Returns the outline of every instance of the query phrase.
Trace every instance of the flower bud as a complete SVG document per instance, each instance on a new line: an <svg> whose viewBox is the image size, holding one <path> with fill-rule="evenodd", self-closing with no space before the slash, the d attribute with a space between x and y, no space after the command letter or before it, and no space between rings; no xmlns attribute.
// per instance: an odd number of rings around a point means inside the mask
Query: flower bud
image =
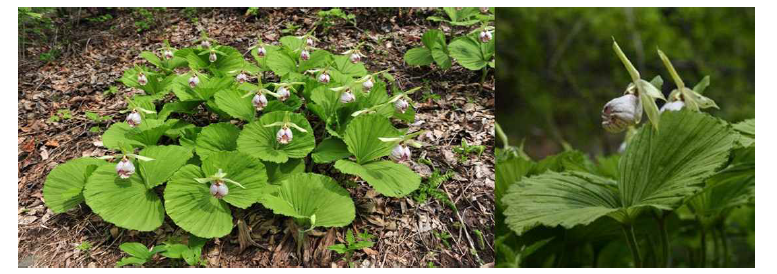
<svg viewBox="0 0 777 274"><path fill-rule="evenodd" d="M642 114L642 110L639 98L632 94L627 94L610 101L606 104L602 112L602 126L608 131L614 133L620 132L626 129L630 125L634 125L638 121Z"/></svg>
<svg viewBox="0 0 777 274"><path fill-rule="evenodd" d="M253 98L252 102L254 106L257 110L261 110L266 106L268 102L266 96L263 94L256 94Z"/></svg>
<svg viewBox="0 0 777 274"><path fill-rule="evenodd" d="M209 61L212 62L216 62L217 60L217 54L215 52L211 52L209 56Z"/></svg>
<svg viewBox="0 0 777 274"><path fill-rule="evenodd" d="M350 90L346 90L346 91L342 93L340 99L341 103L347 103L354 102L356 98Z"/></svg>
<svg viewBox="0 0 777 274"><path fill-rule="evenodd" d="M400 112L404 114L408 108L410 104L403 98L399 98L394 104L396 111Z"/></svg>
<svg viewBox="0 0 777 274"><path fill-rule="evenodd" d="M194 76L190 77L188 81L191 88L195 88L199 83L199 79L196 75L192 75Z"/></svg>
<svg viewBox="0 0 777 274"><path fill-rule="evenodd" d="M303 50L301 53L300 58L305 61L306 61L310 59L310 54L307 50Z"/></svg>
<svg viewBox="0 0 777 274"><path fill-rule="evenodd" d="M277 132L276 137L277 142L281 144L287 144L292 141L293 136L292 132L288 127L284 126Z"/></svg>
<svg viewBox="0 0 777 274"><path fill-rule="evenodd" d="M228 194L228 188L225 183L224 183L220 181L216 181L210 184L210 194L217 198L220 199L224 197Z"/></svg>
<svg viewBox="0 0 777 274"><path fill-rule="evenodd" d="M140 72L139 71L137 81L141 86L145 86L147 83L147 79L144 73Z"/></svg>
<svg viewBox="0 0 777 274"><path fill-rule="evenodd" d="M246 74L241 72L241 73L236 76L236 80L237 82L242 84L242 83L246 82L248 78Z"/></svg>
<svg viewBox="0 0 777 274"><path fill-rule="evenodd" d="M211 45L209 41L207 40L203 40L201 43L202 47L209 48Z"/></svg>
<svg viewBox="0 0 777 274"><path fill-rule="evenodd" d="M668 102L664 104L660 110L660 113L664 112L665 110L672 111L678 111L682 109L685 106L684 101L678 100L679 101Z"/></svg>
<svg viewBox="0 0 777 274"><path fill-rule="evenodd" d="M278 99L281 101L284 101L288 99L290 95L290 92L284 87L279 87L277 91L278 96L279 95Z"/></svg>
<svg viewBox="0 0 777 274"><path fill-rule="evenodd" d="M307 38L306 42L307 46L312 47L314 46L314 40L311 38Z"/></svg>
<svg viewBox="0 0 777 274"><path fill-rule="evenodd" d="M352 53L350 57L350 61L355 64L360 62L361 61L361 57L360 54L356 53Z"/></svg>
<svg viewBox="0 0 777 274"><path fill-rule="evenodd" d="M363 88L365 91L365 92L369 93L369 92L374 85L374 84L371 78L362 83Z"/></svg>
<svg viewBox="0 0 777 274"><path fill-rule="evenodd" d="M410 161L411 159L411 153L409 147L399 144L398 145L394 147L389 156L393 161L399 162Z"/></svg>
<svg viewBox="0 0 777 274"><path fill-rule="evenodd" d="M173 52L170 50L165 50L163 53L164 58L168 59L172 59L174 56Z"/></svg>
<svg viewBox="0 0 777 274"><path fill-rule="evenodd" d="M492 39L492 35L490 31L481 31L479 37L481 42L486 43L490 41Z"/></svg>
<svg viewBox="0 0 777 274"><path fill-rule="evenodd" d="M259 47L257 50L257 55L260 57L264 57L266 54L266 49L263 47Z"/></svg>
<svg viewBox="0 0 777 274"><path fill-rule="evenodd" d="M330 81L330 76L325 72L323 72L323 73L319 75L318 80L321 83L329 83Z"/></svg>
<svg viewBox="0 0 777 274"><path fill-rule="evenodd" d="M142 121L141 115L138 112L134 111L133 111L127 116L126 121L130 127L134 127L139 125Z"/></svg>
<svg viewBox="0 0 777 274"><path fill-rule="evenodd" d="M131 175L135 173L135 167L131 161L125 156L124 156L120 162L116 164L116 171L120 178L122 179L126 179L130 177Z"/></svg>

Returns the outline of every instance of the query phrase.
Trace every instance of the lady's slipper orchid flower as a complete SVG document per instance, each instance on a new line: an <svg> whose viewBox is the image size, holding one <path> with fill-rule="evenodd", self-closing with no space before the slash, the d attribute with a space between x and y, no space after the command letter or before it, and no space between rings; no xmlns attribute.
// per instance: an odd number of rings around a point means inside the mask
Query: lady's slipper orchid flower
<svg viewBox="0 0 777 274"><path fill-rule="evenodd" d="M484 43L491 41L492 37L492 33L489 31L481 31L479 35L480 41Z"/></svg>
<svg viewBox="0 0 777 274"><path fill-rule="evenodd" d="M133 110L126 118L126 122L128 123L130 127L134 127L140 125L142 121L141 115L137 112Z"/></svg>
<svg viewBox="0 0 777 274"><path fill-rule="evenodd" d="M371 78L362 83L363 89L364 90L368 93L372 88L374 85L374 84Z"/></svg>
<svg viewBox="0 0 777 274"><path fill-rule="evenodd" d="M266 49L263 47L259 47L257 50L257 55L260 57L264 57L266 54Z"/></svg>
<svg viewBox="0 0 777 274"><path fill-rule="evenodd" d="M236 76L236 81L241 84L247 81L248 79L247 75L244 73L242 72Z"/></svg>
<svg viewBox="0 0 777 274"><path fill-rule="evenodd" d="M188 82L190 87L193 88L195 88L199 83L199 77L198 79L197 75L193 75L193 76L189 78Z"/></svg>
<svg viewBox="0 0 777 274"><path fill-rule="evenodd" d="M168 59L172 59L174 56L173 52L170 50L165 50L163 53L164 58Z"/></svg>
<svg viewBox="0 0 777 274"><path fill-rule="evenodd" d="M312 47L314 46L314 40L312 38L308 37L306 41L307 46Z"/></svg>
<svg viewBox="0 0 777 274"><path fill-rule="evenodd" d="M276 139L278 143L283 144L287 144L292 141L293 137L292 131L288 127L284 126L277 132L276 137Z"/></svg>
<svg viewBox="0 0 777 274"><path fill-rule="evenodd" d="M321 83L329 83L330 81L330 77L328 73L324 72L319 75L318 80Z"/></svg>
<svg viewBox="0 0 777 274"><path fill-rule="evenodd" d="M602 126L608 131L614 133L621 132L631 125L635 125L640 119L643 110L638 97L632 94L627 94L610 101L606 104L602 112Z"/></svg>
<svg viewBox="0 0 777 274"><path fill-rule="evenodd" d="M356 98L350 90L345 90L341 95L340 99L341 103L347 103L354 102Z"/></svg>
<svg viewBox="0 0 777 274"><path fill-rule="evenodd" d="M678 100L679 101L668 102L664 104L660 110L660 113L664 112L665 110L672 111L678 111L682 109L685 105L686 104L682 101Z"/></svg>
<svg viewBox="0 0 777 274"><path fill-rule="evenodd" d="M201 42L201 46L206 48L210 48L211 45L209 41L208 40L204 40Z"/></svg>
<svg viewBox="0 0 777 274"><path fill-rule="evenodd" d="M394 104L396 111L397 111L404 114L408 108L410 104L403 98L399 98Z"/></svg>
<svg viewBox="0 0 777 274"><path fill-rule="evenodd" d="M262 93L258 93L253 97L252 102L254 106L257 110L261 110L266 106L268 102L266 96Z"/></svg>
<svg viewBox="0 0 777 274"><path fill-rule="evenodd" d="M210 186L210 191L211 195L212 195L218 199L220 199L224 197L228 194L228 188L226 184L226 183L217 180L213 182L212 182Z"/></svg>
<svg viewBox="0 0 777 274"><path fill-rule="evenodd" d="M130 177L131 175L135 173L135 167L131 160L129 160L125 155L120 162L116 164L116 171L120 178L122 179L126 179Z"/></svg>
<svg viewBox="0 0 777 274"><path fill-rule="evenodd" d="M411 161L411 153L409 147L406 146L401 144L397 144L392 150L390 155L389 155L391 159L397 162Z"/></svg>
<svg viewBox="0 0 777 274"><path fill-rule="evenodd" d="M139 72L137 81L141 86L145 86L147 83L148 82L146 77L144 73L143 72Z"/></svg>
<svg viewBox="0 0 777 274"><path fill-rule="evenodd" d="M361 56L357 51L356 53L352 53L350 56L350 61L354 64L359 63L361 60Z"/></svg>
<svg viewBox="0 0 777 274"><path fill-rule="evenodd" d="M209 61L212 62L216 62L217 60L217 56L216 52L211 52L209 56Z"/></svg>
<svg viewBox="0 0 777 274"><path fill-rule="evenodd" d="M301 55L300 53L300 58L304 61L306 61L310 59L310 52L309 54L308 50L302 50Z"/></svg>
<svg viewBox="0 0 777 274"><path fill-rule="evenodd" d="M286 87L280 86L277 91L278 98L280 101L284 101L288 99L290 97L290 93Z"/></svg>

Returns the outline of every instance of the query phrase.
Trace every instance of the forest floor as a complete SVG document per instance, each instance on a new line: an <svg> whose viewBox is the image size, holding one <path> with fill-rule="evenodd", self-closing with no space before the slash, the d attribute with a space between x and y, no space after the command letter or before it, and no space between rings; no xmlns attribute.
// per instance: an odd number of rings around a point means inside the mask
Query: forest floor
<svg viewBox="0 0 777 274"><path fill-rule="evenodd" d="M276 43L283 35L301 35L318 20L318 9L260 9L258 15L245 16L245 9L204 9L188 15L180 8L154 13L156 22L150 30L138 33L134 24L138 14L122 9L110 11L114 18L104 22L86 20L94 10L85 10L60 57L46 64L36 57L49 49L47 45L23 47L25 59L20 52L18 83L18 267L113 267L125 254L118 248L121 243L135 241L149 246L156 245L182 232L168 217L157 231L140 232L121 229L103 220L83 204L63 214L54 214L43 202L42 189L46 176L57 165L73 158L102 156L109 152L101 145L100 136L107 126L124 118L119 112L127 107L123 97L131 90L117 82L125 69L144 62L138 55L143 50L154 51L167 39L177 48L190 46L203 28L220 43L245 51L260 36L266 42ZM317 28L321 48L340 53L364 40L367 57L364 63L370 71L389 69L402 90L423 86L422 91L412 95L419 106L411 131L427 130L419 139L430 145L414 152L414 158L430 160L426 164L414 163L412 168L427 179L433 171L456 173L439 187L456 204L457 212L435 198L419 204L412 196L392 198L379 195L364 183L348 188L357 206L357 216L349 228L375 235L375 246L354 253L354 267L489 267L494 263L493 231L494 225L494 82L491 70L483 86L479 85L480 71L469 71L457 65L446 71L436 68L407 66L403 60L404 52L419 45L422 34L430 28L440 28L449 35L465 33L470 29L443 25L425 19L439 12L432 9L348 9L356 18L357 26L339 20L327 29ZM241 250L236 229L228 236L209 241L202 251L208 267L347 267L341 256L325 248L330 245L343 242L346 228L319 229L310 235L301 256L297 256L293 236L284 229L287 220L256 204L243 212L250 236L258 244ZM483 153L462 156L453 151L464 140L471 145L485 145ZM145 266L157 267L181 266L180 262L157 256ZM112 116L111 120L99 124L84 116L86 112ZM103 93L112 86L119 87L116 94ZM77 247L87 241L92 246L83 251ZM95 125L101 132L90 131Z"/></svg>

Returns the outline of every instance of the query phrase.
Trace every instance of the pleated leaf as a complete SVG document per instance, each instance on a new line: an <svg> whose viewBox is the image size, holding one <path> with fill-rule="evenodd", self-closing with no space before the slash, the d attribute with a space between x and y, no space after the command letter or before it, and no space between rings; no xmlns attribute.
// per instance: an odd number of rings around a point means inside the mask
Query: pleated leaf
<svg viewBox="0 0 777 274"><path fill-rule="evenodd" d="M221 151L234 151L237 147L236 141L240 133L240 129L236 126L226 122L211 124L203 128L196 138L196 153L202 158L207 158L210 154Z"/></svg>
<svg viewBox="0 0 777 274"><path fill-rule="evenodd" d="M344 140L348 147L348 149L356 158L358 163L364 164L376 159L389 155L395 144L383 142L378 138L385 137L397 137L401 135L399 131L393 127L389 119L375 114L370 115L361 115L352 120L348 125L345 131L345 135Z"/></svg>
<svg viewBox="0 0 777 274"><path fill-rule="evenodd" d="M284 180L290 176L297 173L301 173L305 172L305 161L302 159L291 159L284 163L262 162L265 166L267 171L268 183L272 185L278 185Z"/></svg>
<svg viewBox="0 0 777 274"><path fill-rule="evenodd" d="M704 216L713 217L729 209L739 206L754 204L755 194L755 169L749 170L733 170L722 172L708 179L709 185L700 192L691 197L688 201L688 205L696 214Z"/></svg>
<svg viewBox="0 0 777 274"><path fill-rule="evenodd" d="M84 191L84 197L87 204L92 210L106 221L123 228L144 231L151 231L161 226L165 216L162 202L153 189L147 188L139 173L134 173L129 179L119 179L113 164L99 166L88 179Z"/></svg>
<svg viewBox="0 0 777 274"><path fill-rule="evenodd" d="M347 145L341 140L337 138L331 137L322 141L315 149L311 155L314 162L319 164L324 163L330 163L340 159L346 158L352 155L348 150Z"/></svg>
<svg viewBox="0 0 777 274"><path fill-rule="evenodd" d="M511 185L502 201L505 207L506 224L519 235L536 225L555 226L560 225L568 229L578 225L585 225L611 213L615 218L621 205L616 191L608 184L606 179L589 174L581 176L585 173L573 172L558 173L550 171L540 175L522 179L519 183Z"/></svg>
<svg viewBox="0 0 777 274"><path fill-rule="evenodd" d="M87 179L96 168L97 166L108 164L106 161L93 158L78 158L59 165L52 170L47 177L43 189L43 195L46 206L56 213L62 213L76 206L85 200L84 199L82 192Z"/></svg>
<svg viewBox="0 0 777 274"><path fill-rule="evenodd" d="M726 162L736 136L731 128L722 121L707 114L688 111L666 111L661 116L661 123L658 130L649 126L643 126L630 142L619 164L619 191L624 207L652 206L660 209L671 210L682 200L697 191L704 179L714 174L716 169Z"/></svg>
<svg viewBox="0 0 777 274"><path fill-rule="evenodd" d="M243 98L244 92L233 89L228 89L216 93L214 97L216 103L219 108L231 116L246 121L250 122L254 120L256 113L256 109L251 102L253 96Z"/></svg>
<svg viewBox="0 0 777 274"><path fill-rule="evenodd" d="M355 206L347 191L341 187L334 179L323 175L308 173L299 173L291 176L282 182L277 195L266 195L262 202L265 207L272 209L274 213L291 217L311 220L315 218L315 227L341 227L349 225L355 217Z"/></svg>
<svg viewBox="0 0 777 274"><path fill-rule="evenodd" d="M264 114L258 121L245 125L237 140L237 145L238 151L245 153L253 157L266 161L278 163L283 163L289 160L289 158L303 158L315 148L315 140L312 129L309 123L302 114L284 112L281 111ZM292 142L284 145L277 142L276 137L277 132L281 129L281 125L269 127L264 126L282 121L287 113L290 115L290 121L308 131L303 133L292 127L289 127L293 134Z"/></svg>
<svg viewBox="0 0 777 274"><path fill-rule="evenodd" d="M199 237L208 238L223 237L231 232L233 225L231 211L228 204L224 200L213 197L209 191L209 184L200 183L194 180L194 178L201 178L206 176L199 167L192 165L187 165L180 169L175 173L166 187L164 194L166 211L175 224L187 231ZM232 194L233 187L230 187L230 192L227 197Z"/></svg>
<svg viewBox="0 0 777 274"><path fill-rule="evenodd" d="M241 188L235 185L227 183L229 190L229 194L222 199L235 207L246 208L258 201L261 196L265 193L268 179L265 166L260 161L240 152L216 152L203 160L202 169L206 176L211 176L217 173L220 168L226 174L226 178L230 179L239 183L246 188Z"/></svg>
<svg viewBox="0 0 777 274"><path fill-rule="evenodd" d="M148 157L155 160L149 161L138 161L139 170L146 185L149 189L159 185L166 181L193 156L191 149L180 146L151 146L147 147L140 152L141 156Z"/></svg>
<svg viewBox="0 0 777 274"><path fill-rule="evenodd" d="M374 188L378 192L386 196L393 197L401 197L410 193L418 188L421 180L420 176L404 165L388 161L376 161L363 164L356 163L349 160L338 160L335 164L335 168L344 173L359 176Z"/></svg>

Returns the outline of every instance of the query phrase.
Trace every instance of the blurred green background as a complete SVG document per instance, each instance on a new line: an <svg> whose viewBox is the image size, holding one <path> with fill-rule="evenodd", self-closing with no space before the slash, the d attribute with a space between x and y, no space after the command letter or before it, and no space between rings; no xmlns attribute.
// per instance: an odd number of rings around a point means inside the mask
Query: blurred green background
<svg viewBox="0 0 777 274"><path fill-rule="evenodd" d="M649 80L659 74L664 80L663 91L666 96L675 86L656 52L659 46L672 61L686 85L692 87L706 75L710 75L711 84L704 94L717 102L721 109L705 111L729 121L736 122L755 116L755 8L499 8L497 15L496 45L498 58L496 111L498 120L514 146L525 140L526 154L536 159L563 151L563 142L592 155L609 154L616 152L625 134L609 134L602 128L600 114L604 105L613 98L620 96L630 81L629 75L611 48L614 37L645 79Z"/></svg>

